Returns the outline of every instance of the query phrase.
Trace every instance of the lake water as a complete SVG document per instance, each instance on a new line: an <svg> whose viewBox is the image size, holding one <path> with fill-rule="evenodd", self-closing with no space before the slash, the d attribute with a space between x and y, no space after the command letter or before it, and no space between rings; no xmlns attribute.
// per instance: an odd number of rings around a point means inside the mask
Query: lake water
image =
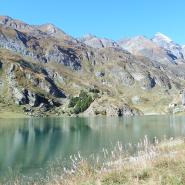
<svg viewBox="0 0 185 185"><path fill-rule="evenodd" d="M185 117L181 116L173 117L175 116L142 116L144 117L122 118L107 118L103 117L91 118L42 118L38 119L34 118L26 119L0 119L0 176L4 176L8 170L16 171L16 169L20 169L23 173L36 172L41 168L45 168L50 160L50 162L60 159L61 161L70 157L68 156L75 154L79 151L84 156L88 156L93 153L96 154L101 152L103 148L112 149L116 144L119 141L124 144L132 143L136 143L146 135L152 141L155 136L160 139L166 136L167 138L172 137L185 136Z"/></svg>

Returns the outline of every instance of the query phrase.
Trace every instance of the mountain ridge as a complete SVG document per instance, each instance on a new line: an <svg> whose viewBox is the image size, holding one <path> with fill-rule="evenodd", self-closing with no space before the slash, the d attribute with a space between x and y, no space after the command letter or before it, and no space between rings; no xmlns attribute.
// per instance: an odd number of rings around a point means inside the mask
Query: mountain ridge
<svg viewBox="0 0 185 185"><path fill-rule="evenodd" d="M129 116L154 113L165 114L171 111L184 112L184 98L185 73L184 46L180 46L164 35L159 33L150 39L143 36L138 36L117 42L110 39L102 38L92 35L87 35L81 38L74 38L67 34L62 30L51 24L35 25L33 26L18 20L0 16L0 65L0 99L3 106L10 104L13 106L19 106L22 111L31 116L60 115L73 115L77 114L86 115ZM68 105L75 105L71 107Z"/></svg>

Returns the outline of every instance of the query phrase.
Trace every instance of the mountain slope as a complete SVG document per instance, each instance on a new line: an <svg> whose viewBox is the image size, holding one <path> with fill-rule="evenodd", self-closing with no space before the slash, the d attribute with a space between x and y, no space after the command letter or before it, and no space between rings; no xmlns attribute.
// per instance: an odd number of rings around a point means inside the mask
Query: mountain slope
<svg viewBox="0 0 185 185"><path fill-rule="evenodd" d="M51 24L47 24L39 26L33 26L8 17L0 17L0 105L6 106L8 105L17 106L27 114L35 116L56 114L61 115L66 114L71 115L78 106L84 115L97 115L101 114L109 116L123 116L143 114L160 113L166 113L171 111L171 105L175 105L178 110L184 111L182 104L184 95L183 91L185 82L185 65L183 55L183 46L176 45L168 39L163 41L169 43L161 45L161 38L155 36L152 40L144 37L136 37L131 39L118 42L89 35L79 39L73 38L58 28ZM80 91L83 95L84 99L80 99ZM70 108L69 103L74 104L74 106ZM179 53L175 51L179 49ZM83 102L87 100L90 102ZM92 101L88 98L91 97Z"/></svg>

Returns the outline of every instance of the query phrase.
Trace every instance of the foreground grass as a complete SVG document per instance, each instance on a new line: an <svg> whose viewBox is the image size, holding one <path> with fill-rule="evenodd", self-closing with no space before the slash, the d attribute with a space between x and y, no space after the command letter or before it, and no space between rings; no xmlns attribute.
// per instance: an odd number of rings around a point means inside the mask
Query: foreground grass
<svg viewBox="0 0 185 185"><path fill-rule="evenodd" d="M102 165L97 162L89 163L79 155L71 157L72 163L72 167L69 169L65 169L60 166L56 167L51 167L46 178L28 179L19 176L11 180L9 176L10 182L7 181L7 184L18 185L25 184L40 185L44 184L49 185L119 185L123 184L130 185L181 185L185 184L185 143L183 138L174 140L172 139L163 141L159 143L155 141L155 144L150 144L146 137L143 142L138 144L138 153L133 156L129 156L129 155L125 153L123 147L118 143L117 149L109 153L105 150L105 155L107 159ZM5 180L2 185L6 184Z"/></svg>
<svg viewBox="0 0 185 185"><path fill-rule="evenodd" d="M79 164L77 172L68 176L69 177L63 177L63 180L57 180L57 179L47 184L53 184L84 185L121 185L119 184L135 185L181 185L185 184L185 144L183 139L179 139L175 140L165 141L155 146L148 146L144 150L139 152L137 156L133 157L121 157L117 160L108 163L96 170L89 165L85 162Z"/></svg>

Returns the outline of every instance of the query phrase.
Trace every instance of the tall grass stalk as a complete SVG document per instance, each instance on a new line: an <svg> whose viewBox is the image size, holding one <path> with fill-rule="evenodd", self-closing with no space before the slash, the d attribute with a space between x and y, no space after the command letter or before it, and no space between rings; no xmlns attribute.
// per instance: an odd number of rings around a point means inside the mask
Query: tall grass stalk
<svg viewBox="0 0 185 185"><path fill-rule="evenodd" d="M51 185L74 185L81 184L86 185L95 184L99 185L120 184L165 184L163 183L171 184L181 182L183 177L185 181L185 172L182 175L175 167L178 167L179 164L184 167L184 171L185 171L185 153L184 149L185 145L184 138L180 138L176 139L170 138L169 140L165 139L161 141L154 137L153 143L149 142L148 138L146 135L144 139L139 142L135 145L129 143L127 147L123 145L118 141L114 148L111 151L103 147L101 154L97 155L93 154L88 157L84 157L78 152L74 155L69 156L70 161L70 165L68 167L63 163L59 160L53 164L51 163L48 168L44 175L38 173L34 177L30 177L19 174L12 174L12 177L8 179L4 179L2 182L3 185L8 184L15 185L19 184L20 185L25 184L40 185L44 184ZM173 172L173 167L177 171L178 175L174 177L171 177L171 169ZM130 151L138 151L130 155ZM163 172L167 170L169 174ZM176 163L176 166L172 165ZM177 178L179 174L179 179Z"/></svg>

